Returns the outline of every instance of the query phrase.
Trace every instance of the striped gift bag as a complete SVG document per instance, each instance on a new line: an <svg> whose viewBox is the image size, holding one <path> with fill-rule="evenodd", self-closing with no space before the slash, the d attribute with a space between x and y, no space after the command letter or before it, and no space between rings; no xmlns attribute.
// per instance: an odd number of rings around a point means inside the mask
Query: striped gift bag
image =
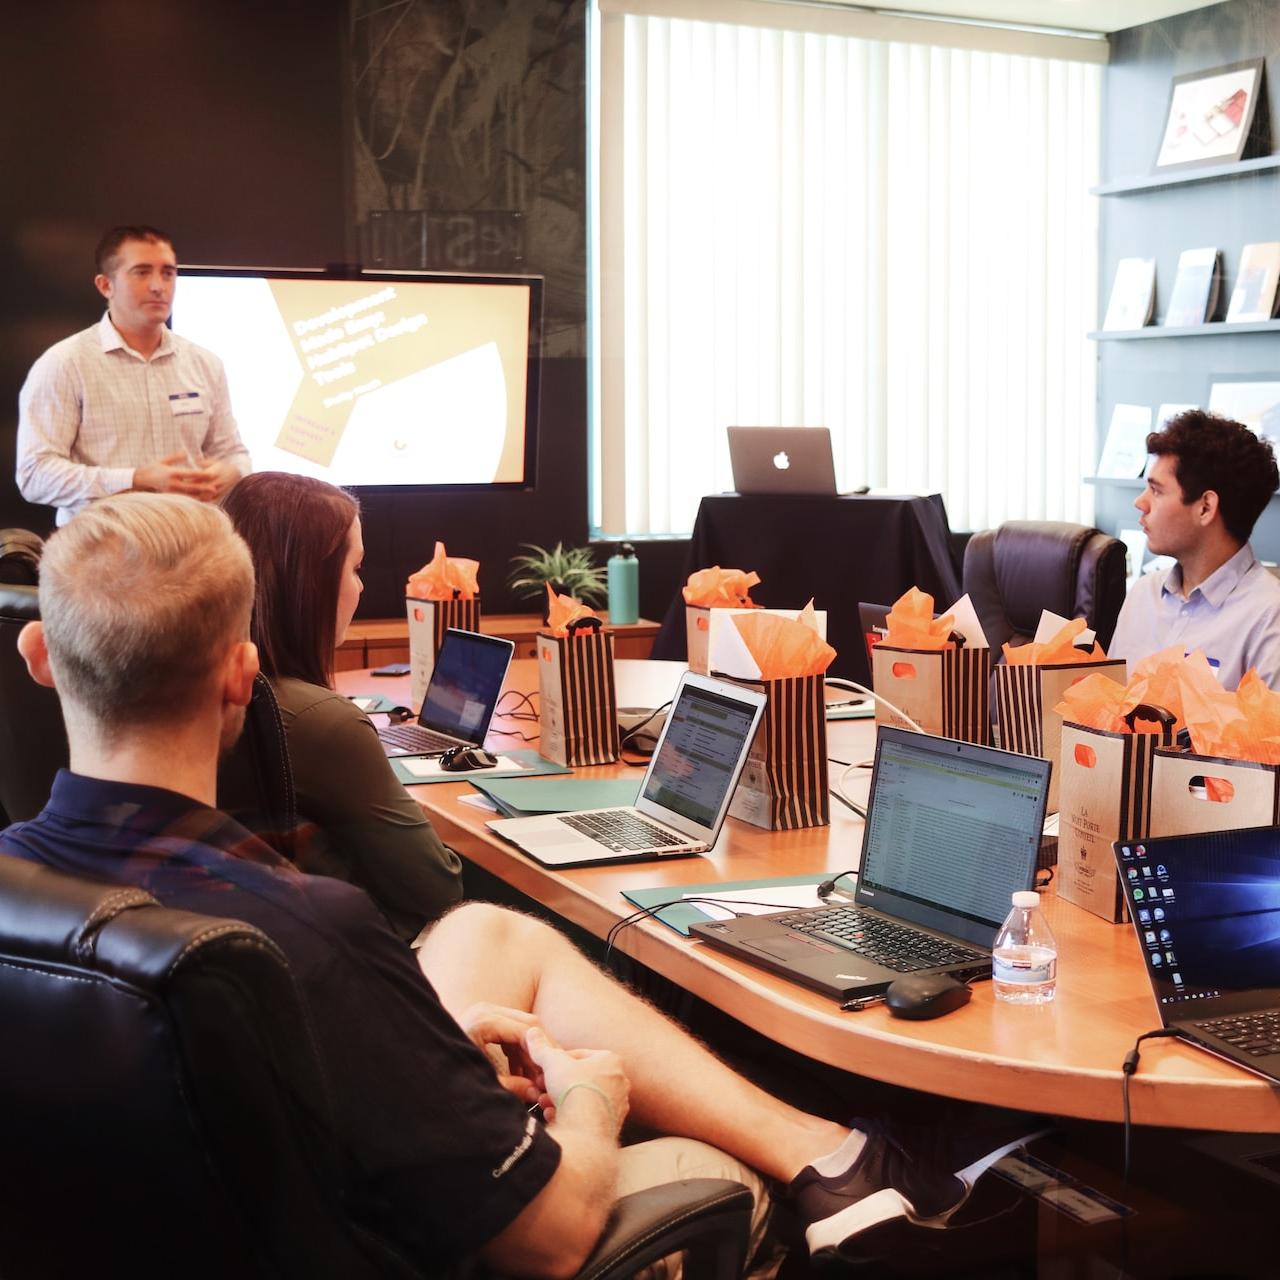
<svg viewBox="0 0 1280 1280"><path fill-rule="evenodd" d="M830 819L824 677L820 675L757 681L733 681L764 691L768 701L729 810L730 815L766 829L783 830L829 825Z"/></svg>
<svg viewBox="0 0 1280 1280"><path fill-rule="evenodd" d="M540 702L540 754L557 763L574 767L615 762L621 753L613 662L613 637L600 629L600 619L592 617L570 624L568 635L561 637L539 632L537 643Z"/></svg>
<svg viewBox="0 0 1280 1280"><path fill-rule="evenodd" d="M409 635L412 707L421 708L445 631L451 629L479 631L481 614L479 596L469 600L457 599L446 601L406 597Z"/></svg>
<svg viewBox="0 0 1280 1280"><path fill-rule="evenodd" d="M983 744L990 743L991 728L988 702L992 655L989 648L958 647L945 650L910 650L879 643L872 650L874 691L915 721L926 733ZM892 713L876 702L877 723L898 723Z"/></svg>
<svg viewBox="0 0 1280 1280"><path fill-rule="evenodd" d="M1113 922L1125 919L1124 902L1111 846L1116 841L1140 839L1149 834L1152 803L1152 765L1156 749L1171 744L1175 718L1164 709L1140 705L1126 716L1131 728L1136 720L1157 722L1158 732L1116 733L1065 721L1062 728L1059 834L1056 888L1058 896Z"/></svg>
<svg viewBox="0 0 1280 1280"><path fill-rule="evenodd" d="M1070 686L1089 675L1100 673L1123 685L1126 680L1127 663L1122 659L1110 659L1094 663L1027 665L997 664L993 671L996 717L1000 745L1003 749L1046 759L1053 763L1047 807L1050 812L1058 811L1062 717L1054 709Z"/></svg>

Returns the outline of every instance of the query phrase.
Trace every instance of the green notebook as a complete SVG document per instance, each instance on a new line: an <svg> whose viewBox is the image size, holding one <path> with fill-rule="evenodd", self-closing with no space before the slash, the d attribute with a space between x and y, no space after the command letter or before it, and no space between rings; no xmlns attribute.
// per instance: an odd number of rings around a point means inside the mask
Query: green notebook
<svg viewBox="0 0 1280 1280"><path fill-rule="evenodd" d="M682 900L689 895L695 895L701 892L717 894L741 890L744 896L760 902L768 902L767 889L771 886L817 885L829 877L824 874L813 874L805 876L784 877L750 880L677 885L660 888L623 890L623 896L640 908L653 908L663 903L672 904L654 913L653 917L685 936L689 935L690 925L711 918L694 903ZM779 910L790 909L780 904Z"/></svg>
<svg viewBox="0 0 1280 1280"><path fill-rule="evenodd" d="M469 779L475 788L488 796L505 817L522 817L633 805L637 799L641 778L637 776L614 779L587 779L575 777L547 779L531 779L524 777L496 777L491 779L473 776Z"/></svg>

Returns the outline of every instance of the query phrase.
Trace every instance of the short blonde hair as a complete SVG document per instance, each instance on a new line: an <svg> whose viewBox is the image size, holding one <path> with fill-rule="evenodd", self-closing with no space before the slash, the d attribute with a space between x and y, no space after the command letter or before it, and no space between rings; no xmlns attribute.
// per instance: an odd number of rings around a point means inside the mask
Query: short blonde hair
<svg viewBox="0 0 1280 1280"><path fill-rule="evenodd" d="M127 493L92 503L49 539L40 564L39 601L51 666L59 691L92 716L110 734L115 728L162 722L177 717L211 676L216 662L235 639L247 639L254 587L253 567L247 548L222 510L177 494Z"/></svg>

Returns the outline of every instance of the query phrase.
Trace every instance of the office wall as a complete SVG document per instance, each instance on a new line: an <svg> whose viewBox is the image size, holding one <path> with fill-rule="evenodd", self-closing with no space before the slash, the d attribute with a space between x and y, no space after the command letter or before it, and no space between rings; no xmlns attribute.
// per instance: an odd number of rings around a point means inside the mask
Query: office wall
<svg viewBox="0 0 1280 1280"><path fill-rule="evenodd" d="M482 6L439 0L392 8L359 0L183 0L52 0L9 8L0 53L0 261L7 285L0 304L0 524L50 530L52 512L23 503L12 479L18 391L32 361L47 345L97 320L102 306L92 286L92 247L104 226L142 220L170 229L186 262L323 266L398 249L394 238L369 236L369 213L380 208L430 216L432 266L525 270L546 275L547 352L542 384L538 487L518 494L374 495L366 499L367 586L361 616L398 613L404 577L429 557L435 538L482 562L481 585L490 611L517 608L502 585L517 542L583 542L587 539L586 200L585 0L505 0ZM383 9L409 17L390 38L364 16ZM401 256L382 265L416 265Z"/></svg>
<svg viewBox="0 0 1280 1280"><path fill-rule="evenodd" d="M340 79L344 14L340 0L197 0L175 5L158 0L47 0L41 4L7 6L0 50L0 276L0 522L48 530L53 520L48 508L31 508L18 496L12 473L19 387L31 362L49 344L97 320L103 306L93 287L92 250L103 228L121 222L149 222L171 231L184 261L308 265L344 258L346 232Z"/></svg>
<svg viewBox="0 0 1280 1280"><path fill-rule="evenodd" d="M1263 56L1265 97L1257 107L1273 150L1280 137L1280 0L1230 0L1224 3L1116 33L1104 82L1103 123L1103 182L1110 182L1150 174L1163 135L1172 77ZM1219 315L1224 315L1244 244L1280 239L1280 170L1238 178L1177 186L1103 198L1100 202L1099 306L1104 310L1118 260L1128 256L1157 258L1157 320L1162 317L1176 273L1178 255L1187 248L1216 247L1223 251L1225 277ZM1225 331L1201 336L1099 342L1099 447L1115 404L1205 403L1214 376L1256 374L1280 379L1280 332L1235 334ZM1138 515L1132 508L1138 485L1099 485L1096 517L1102 528L1136 527ZM1280 559L1280 500L1273 500L1255 532L1254 547L1265 558Z"/></svg>

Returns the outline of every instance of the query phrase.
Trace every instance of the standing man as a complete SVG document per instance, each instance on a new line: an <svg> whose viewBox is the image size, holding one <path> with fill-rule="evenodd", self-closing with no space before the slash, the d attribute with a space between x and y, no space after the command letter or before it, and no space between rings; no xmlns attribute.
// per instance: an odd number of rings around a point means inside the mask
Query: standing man
<svg viewBox="0 0 1280 1280"><path fill-rule="evenodd" d="M35 362L20 393L16 481L28 502L55 506L59 526L92 500L131 489L185 494L203 501L214 501L252 468L232 416L224 368L218 357L167 329L178 269L170 236L150 226L120 226L105 233L97 248L95 286L107 301L107 311L97 324L54 345Z"/></svg>
<svg viewBox="0 0 1280 1280"><path fill-rule="evenodd" d="M1178 562L1169 570L1144 576L1131 590L1120 613L1109 654L1134 662L1172 645L1204 651L1226 689L1234 690L1247 670L1254 667L1267 685L1280 690L1280 582L1256 558L1247 540L1280 481L1271 445L1237 422L1193 409L1170 420L1163 430L1148 435L1147 448L1152 455L1145 489L1135 501L1151 552L1172 557Z"/></svg>

